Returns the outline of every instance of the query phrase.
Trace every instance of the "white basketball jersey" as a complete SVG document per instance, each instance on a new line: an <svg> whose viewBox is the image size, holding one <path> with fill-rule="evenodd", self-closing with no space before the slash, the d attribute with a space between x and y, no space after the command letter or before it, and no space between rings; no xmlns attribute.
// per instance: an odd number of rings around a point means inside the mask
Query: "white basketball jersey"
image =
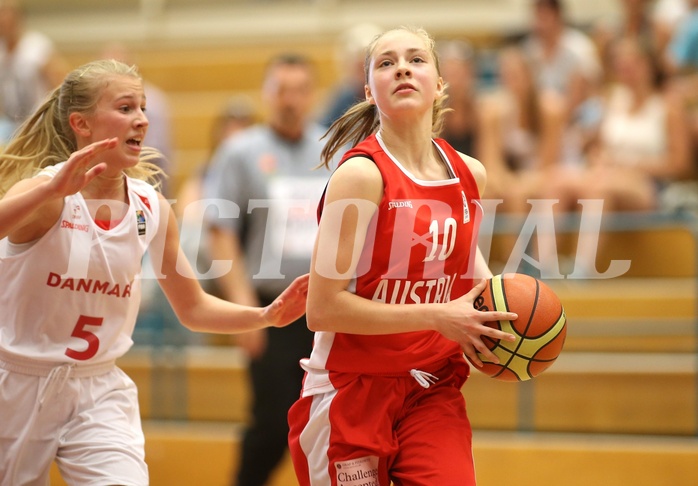
<svg viewBox="0 0 698 486"><path fill-rule="evenodd" d="M98 227L92 219L85 199L79 193L65 198L64 208L56 225L27 249L17 252L8 251L12 245L6 241L0 247L0 277L0 350L20 357L53 362L95 363L111 361L123 355L133 344L131 337L140 303L140 279L142 258L158 227L160 218L157 192L146 182L127 178L129 208L124 219L108 231ZM58 167L45 170L42 174L54 175Z"/></svg>

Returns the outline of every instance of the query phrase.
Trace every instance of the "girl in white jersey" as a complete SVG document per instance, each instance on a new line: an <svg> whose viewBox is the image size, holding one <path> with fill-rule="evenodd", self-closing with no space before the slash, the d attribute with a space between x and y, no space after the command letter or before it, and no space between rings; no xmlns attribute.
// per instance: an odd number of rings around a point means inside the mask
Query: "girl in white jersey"
<svg viewBox="0 0 698 486"><path fill-rule="evenodd" d="M150 249L159 283L183 325L198 332L233 333L291 323L304 313L307 278L301 277L267 308L244 307L205 294L179 247L178 228L171 208L147 181L158 172L148 161L152 153L140 146L148 127L142 81L134 68L112 60L91 62L73 71L19 131L0 157L0 272L4 292L0 293L0 412L0 486L47 484L50 466L54 458L68 484L114 485L148 485L148 478L135 384L113 363L129 349L140 298L141 261L146 249Z"/></svg>
<svg viewBox="0 0 698 486"><path fill-rule="evenodd" d="M380 35L367 47L365 100L353 107L331 127L323 155L325 164L348 142L352 147L331 177L320 209L319 230L311 267L307 311L308 326L316 332L312 355L301 363L306 371L301 398L291 407L289 444L300 485L369 485L471 486L475 484L470 427L461 390L469 371L464 352L474 363L481 363L478 353L495 363L497 359L484 343L483 338L514 340L514 336L486 327L487 321L516 318L516 314L475 310L473 304L491 273L477 247L478 200L485 183L485 171L478 161L457 152L443 140L432 138L442 123L444 90L432 39L423 29L399 28Z"/></svg>

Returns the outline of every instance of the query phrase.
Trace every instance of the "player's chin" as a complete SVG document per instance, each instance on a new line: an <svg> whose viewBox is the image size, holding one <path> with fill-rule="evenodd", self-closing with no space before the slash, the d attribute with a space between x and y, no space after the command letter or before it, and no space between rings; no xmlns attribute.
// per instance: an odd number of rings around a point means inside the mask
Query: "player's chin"
<svg viewBox="0 0 698 486"><path fill-rule="evenodd" d="M130 150L126 150L124 154L123 162L124 168L131 168L136 166L140 162L141 156L141 150L135 151Z"/></svg>

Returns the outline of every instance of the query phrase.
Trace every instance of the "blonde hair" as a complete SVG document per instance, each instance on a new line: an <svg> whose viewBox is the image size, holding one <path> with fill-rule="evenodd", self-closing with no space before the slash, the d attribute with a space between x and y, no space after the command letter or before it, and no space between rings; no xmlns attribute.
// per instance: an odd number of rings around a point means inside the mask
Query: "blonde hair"
<svg viewBox="0 0 698 486"><path fill-rule="evenodd" d="M340 149L349 143L352 148L364 139L378 130L380 123L378 112L375 105L371 104L367 100L362 100L353 105L339 118L332 124L323 137L328 138L321 155L321 165L328 168L333 158ZM440 77L440 67L434 39L422 28L406 26L401 27L384 32L376 36L367 47L364 64L365 81L368 85L371 61L377 44L385 35L398 31L404 31L409 32L421 38L434 61L437 72ZM437 137L443 126L445 114L451 110L445 107L447 96L444 88L443 94L434 101L432 112L432 136Z"/></svg>
<svg viewBox="0 0 698 486"><path fill-rule="evenodd" d="M74 70L67 75L62 84L51 93L33 115L22 124L0 155L0 196L4 195L9 188L21 179L31 177L43 168L67 160L73 152L77 150L77 141L69 121L70 114L75 112L89 114L94 111L102 91L112 77L125 76L141 79L135 66L130 66L115 60L98 60L86 64ZM157 184L162 171L153 161L163 156L156 149L144 147L139 164L124 171L128 176Z"/></svg>

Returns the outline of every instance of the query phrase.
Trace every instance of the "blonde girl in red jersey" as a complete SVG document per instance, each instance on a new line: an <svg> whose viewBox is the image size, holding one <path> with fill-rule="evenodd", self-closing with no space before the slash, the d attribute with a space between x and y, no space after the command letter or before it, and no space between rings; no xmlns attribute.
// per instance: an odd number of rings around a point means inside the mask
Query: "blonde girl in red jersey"
<svg viewBox="0 0 698 486"><path fill-rule="evenodd" d="M443 114L444 89L432 40L424 30L404 27L383 33L367 47L365 100L351 108L331 127L324 155L326 165L345 143L353 146L332 175L320 208L320 225L310 275L307 315L309 327L316 332L313 353L301 363L306 373L301 397L289 411L290 443L295 469L301 485L362 485L459 486L475 484L470 427L461 388L470 372L463 354L480 364L478 353L492 361L498 360L483 342L483 338L514 340L512 336L486 326L487 321L517 318L513 313L475 311L473 304L491 273L477 247L478 201L485 184L485 169L477 160L457 152L444 141L436 138Z"/></svg>
<svg viewBox="0 0 698 486"><path fill-rule="evenodd" d="M0 156L0 251L0 277L4 289L0 296L0 411L0 486L48 484L49 469L54 458L68 484L115 485L145 485L149 484L135 384L114 363L129 349L140 298L141 259L148 248L160 264L156 271L159 283L183 325L198 332L232 333L288 324L304 314L307 277L298 278L274 303L264 308L244 307L205 294L180 249L177 228L172 209L147 181L158 170L148 162L150 155L141 145L148 128L142 82L134 67L110 60L92 62L73 71L18 132Z"/></svg>

